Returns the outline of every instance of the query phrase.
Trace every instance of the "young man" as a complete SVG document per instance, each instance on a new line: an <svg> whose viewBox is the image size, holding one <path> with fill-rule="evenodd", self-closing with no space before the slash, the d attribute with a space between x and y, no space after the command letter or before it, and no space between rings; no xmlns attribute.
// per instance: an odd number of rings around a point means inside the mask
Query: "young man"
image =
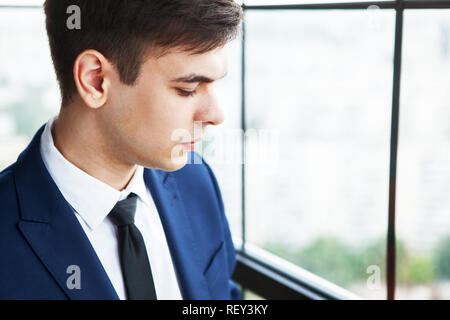
<svg viewBox="0 0 450 320"><path fill-rule="evenodd" d="M213 82L225 76L227 69L224 47L237 33L242 15L240 7L231 0L47 0L44 5L47 31L53 61L62 96L62 103L59 115L40 128L27 148L21 154L16 162L0 174L0 299L241 299L241 293L231 278L236 263L235 252L218 184L210 166L192 148L192 142L201 139L205 127L223 123L223 114L214 95ZM201 134L193 135L196 124ZM187 163L189 154L192 158L192 164Z"/></svg>

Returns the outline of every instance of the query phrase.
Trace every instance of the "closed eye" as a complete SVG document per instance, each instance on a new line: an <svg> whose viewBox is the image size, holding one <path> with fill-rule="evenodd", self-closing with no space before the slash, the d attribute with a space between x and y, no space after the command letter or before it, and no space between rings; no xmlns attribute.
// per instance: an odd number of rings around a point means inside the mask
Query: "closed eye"
<svg viewBox="0 0 450 320"><path fill-rule="evenodd" d="M186 97L190 97L194 95L195 95L196 91L195 90L191 91L184 90L180 88L177 88L178 93L182 96Z"/></svg>

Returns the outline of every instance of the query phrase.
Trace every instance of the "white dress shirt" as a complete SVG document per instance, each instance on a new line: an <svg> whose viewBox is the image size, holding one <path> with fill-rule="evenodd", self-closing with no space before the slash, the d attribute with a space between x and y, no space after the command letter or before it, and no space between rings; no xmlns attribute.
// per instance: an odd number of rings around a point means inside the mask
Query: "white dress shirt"
<svg viewBox="0 0 450 320"><path fill-rule="evenodd" d="M107 216L118 201L124 199L132 192L138 196L137 207L135 217L135 224L143 236L153 276L157 298L159 300L178 300L182 298L175 271L161 221L150 191L146 187L143 176L144 168L139 166L130 182L124 190L119 191L95 178L80 169L67 160L54 145L51 129L56 116L48 121L42 134L40 150L46 167L65 199L72 207L76 216L101 262L118 296L122 300L126 299L126 295L119 257L117 228ZM81 276L81 285L83 280Z"/></svg>

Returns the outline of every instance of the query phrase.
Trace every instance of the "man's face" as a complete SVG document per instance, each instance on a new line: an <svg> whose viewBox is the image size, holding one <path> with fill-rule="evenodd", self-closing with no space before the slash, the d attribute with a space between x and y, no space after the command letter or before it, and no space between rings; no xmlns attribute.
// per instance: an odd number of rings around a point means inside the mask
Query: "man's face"
<svg viewBox="0 0 450 320"><path fill-rule="evenodd" d="M217 103L213 86L215 81L225 76L227 69L225 49L222 47L203 54L195 54L179 51L172 51L159 58L149 58L142 66L141 73L135 85L129 86L122 84L117 78L112 81L110 98L101 112L101 120L103 131L111 145L111 149L124 162L167 171L174 171L182 168L186 163L189 150L182 143L186 143L203 138L206 125L218 125L224 121L223 113Z"/></svg>

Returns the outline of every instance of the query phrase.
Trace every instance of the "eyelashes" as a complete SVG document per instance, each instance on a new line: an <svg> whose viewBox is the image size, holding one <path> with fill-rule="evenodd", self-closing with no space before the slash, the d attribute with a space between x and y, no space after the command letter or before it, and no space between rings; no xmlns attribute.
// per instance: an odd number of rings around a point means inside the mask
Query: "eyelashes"
<svg viewBox="0 0 450 320"><path fill-rule="evenodd" d="M196 91L195 90L191 91L183 90L184 89L177 88L178 93L182 96L185 97L191 97L195 95L196 93Z"/></svg>

